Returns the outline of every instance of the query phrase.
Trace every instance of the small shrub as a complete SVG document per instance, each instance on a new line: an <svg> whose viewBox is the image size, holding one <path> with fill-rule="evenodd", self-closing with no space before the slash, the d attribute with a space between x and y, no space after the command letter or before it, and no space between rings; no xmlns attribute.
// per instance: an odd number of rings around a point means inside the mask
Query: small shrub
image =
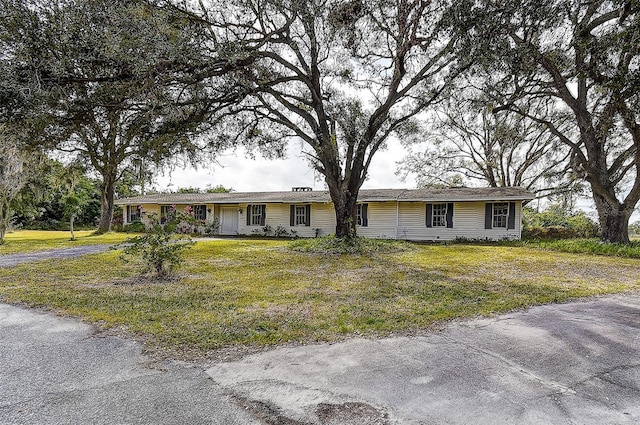
<svg viewBox="0 0 640 425"><path fill-rule="evenodd" d="M142 233L146 231L147 229L144 223L143 224L140 220L136 220L123 226L122 230L127 233Z"/></svg>
<svg viewBox="0 0 640 425"><path fill-rule="evenodd" d="M202 226L201 227L201 234L205 236L212 236L216 235L219 231L220 223L219 217L215 217L213 221L211 222L206 223Z"/></svg>
<svg viewBox="0 0 640 425"><path fill-rule="evenodd" d="M294 230L288 230L284 227L282 225L278 225L274 231L274 236L277 237L281 238L292 237L296 235L298 233Z"/></svg>
<svg viewBox="0 0 640 425"><path fill-rule="evenodd" d="M252 230L252 234L253 234L257 236L271 236L274 232L273 228L269 225L265 225L264 227Z"/></svg>
<svg viewBox="0 0 640 425"><path fill-rule="evenodd" d="M194 243L187 235L175 233L180 225L189 221L189 217L181 214L177 214L168 219L165 224L161 224L153 213L149 217L150 225L147 229L147 233L127 239L113 248L123 248L121 259L127 263L131 257L141 259L143 266L143 272L153 272L157 278L166 278L183 264L183 251L191 247Z"/></svg>

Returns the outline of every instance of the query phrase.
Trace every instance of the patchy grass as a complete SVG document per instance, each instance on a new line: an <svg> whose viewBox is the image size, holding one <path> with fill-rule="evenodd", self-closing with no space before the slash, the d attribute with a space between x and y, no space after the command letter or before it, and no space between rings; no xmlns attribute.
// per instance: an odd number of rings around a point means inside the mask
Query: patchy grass
<svg viewBox="0 0 640 425"><path fill-rule="evenodd" d="M5 243L0 246L0 255L29 252L72 247L85 245L108 244L114 244L122 241L131 235L113 232L100 235L94 235L92 231L75 231L76 240L70 241L70 231L49 231L27 230L20 230L6 234Z"/></svg>
<svg viewBox="0 0 640 425"><path fill-rule="evenodd" d="M123 329L137 335L156 348L174 355L199 356L224 347L264 346L290 342L332 341L353 335L380 335L415 332L443 320L493 314L537 304L566 301L570 298L640 290L640 268L636 259L569 254L514 246L452 245L419 245L409 251L367 255L323 255L291 252L284 241L254 240L216 240L197 243L189 252L179 279L161 282L138 277L133 266L120 263L114 251L71 259L39 262L0 269L0 297L6 301L51 309L59 313L79 316L107 328Z"/></svg>
<svg viewBox="0 0 640 425"><path fill-rule="evenodd" d="M538 240L524 241L518 241L510 244L520 246L527 246L555 251L596 255L611 256L631 258L640 258L640 240L632 240L630 244L626 245L624 244L604 242L598 239L579 239Z"/></svg>

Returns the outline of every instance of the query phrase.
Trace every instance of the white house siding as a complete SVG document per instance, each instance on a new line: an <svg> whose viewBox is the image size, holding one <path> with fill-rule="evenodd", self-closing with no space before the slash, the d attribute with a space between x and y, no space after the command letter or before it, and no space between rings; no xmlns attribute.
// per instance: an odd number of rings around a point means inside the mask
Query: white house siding
<svg viewBox="0 0 640 425"><path fill-rule="evenodd" d="M516 201L515 229L485 229L485 202L454 202L453 223L453 228L439 227L426 228L426 202L401 202L399 206L399 215L398 238L410 240L453 240L457 238L476 239L490 239L494 240L519 238L521 233L520 224L521 201Z"/></svg>
<svg viewBox="0 0 640 425"><path fill-rule="evenodd" d="M396 238L397 214L397 204L396 200L391 202L368 202L368 210L367 215L368 227L357 226L357 234L364 237L375 238L392 239Z"/></svg>
<svg viewBox="0 0 640 425"><path fill-rule="evenodd" d="M329 234L335 232L335 216L333 208L331 204L317 203L311 204L311 221L310 226L290 226L290 206L293 204L275 203L267 203L266 207L265 226L269 226L274 230L279 226L285 228L288 232L295 231L297 236L302 237L316 237L316 230L320 236ZM262 233L264 226L247 225L247 210L248 204L240 204L239 208L243 210L239 224L238 234L248 235L256 233ZM307 205L302 203L294 205Z"/></svg>
<svg viewBox="0 0 640 425"><path fill-rule="evenodd" d="M311 237L316 235L316 229L319 229L317 233L320 236L324 236L335 233L336 223L334 206L330 203L320 203L316 204L312 204L311 211L311 232L307 235ZM298 235L303 236L299 231Z"/></svg>
<svg viewBox="0 0 640 425"><path fill-rule="evenodd" d="M485 202L454 202L453 227L426 227L426 202L405 202L387 201L385 202L368 202L368 227L358 226L358 235L365 237L416 240L452 240L457 238L476 239L516 239L521 237L521 215L522 201L515 201L516 208L515 217L515 229L485 229ZM298 237L308 237L323 236L335 233L335 213L332 203L311 203L311 226L290 226L290 203L266 203L265 225L269 225L274 230L280 225L288 231L295 230ZM212 223L215 217L221 217L222 208L233 208L238 214L237 232L232 232L227 234L251 235L255 232L262 233L263 226L246 226L247 204L207 204L207 221ZM143 204L142 221L148 224L148 216L153 213L160 217L160 204ZM177 211L183 211L188 204L176 204ZM126 220L126 206L123 206L124 216ZM303 203L294 205L306 205Z"/></svg>

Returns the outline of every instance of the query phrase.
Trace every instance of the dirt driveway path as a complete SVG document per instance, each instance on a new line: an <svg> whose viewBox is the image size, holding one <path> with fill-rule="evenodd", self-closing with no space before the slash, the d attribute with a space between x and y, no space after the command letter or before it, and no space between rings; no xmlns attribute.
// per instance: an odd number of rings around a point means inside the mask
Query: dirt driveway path
<svg viewBox="0 0 640 425"><path fill-rule="evenodd" d="M18 254L0 255L0 267L8 267L27 262L37 261L46 259L65 258L69 258L83 255L103 252L108 250L111 245L87 245L70 248L66 248L44 251L40 251Z"/></svg>

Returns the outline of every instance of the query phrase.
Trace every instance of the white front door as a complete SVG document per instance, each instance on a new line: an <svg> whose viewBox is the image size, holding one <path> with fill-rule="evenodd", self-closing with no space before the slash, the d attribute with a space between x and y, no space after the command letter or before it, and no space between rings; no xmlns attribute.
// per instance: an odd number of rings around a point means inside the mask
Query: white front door
<svg viewBox="0 0 640 425"><path fill-rule="evenodd" d="M238 230L238 211L237 207L222 207L221 210L220 235L236 235Z"/></svg>

